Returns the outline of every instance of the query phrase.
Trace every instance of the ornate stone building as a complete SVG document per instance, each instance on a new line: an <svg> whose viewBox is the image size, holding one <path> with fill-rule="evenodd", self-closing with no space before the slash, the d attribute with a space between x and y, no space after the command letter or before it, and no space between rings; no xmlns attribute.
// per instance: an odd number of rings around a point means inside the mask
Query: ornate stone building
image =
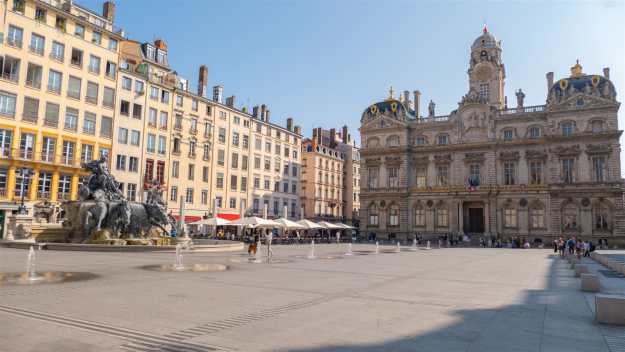
<svg viewBox="0 0 625 352"><path fill-rule="evenodd" d="M609 79L609 68L604 69L603 75L584 74L579 63L571 68L571 75L554 82L553 72L547 73L548 94L545 105L524 106L524 93L518 89L516 107L509 108L504 94L505 74L501 44L485 27L483 33L472 43L468 70L469 89L454 111L444 116L436 115L434 102L429 102L427 118L419 115L420 92L415 90L413 102L406 90L398 100L391 95L387 100L373 104L363 112L361 122L362 158L361 231L376 234L378 238L412 239L417 233L428 239L449 233L469 233L502 238L519 237L533 241L537 239L548 240L556 236L573 234L595 239L606 238L612 244L625 241L625 213L623 209L623 183L621 176L619 139L622 133L617 124L617 114L619 107L614 86Z"/></svg>

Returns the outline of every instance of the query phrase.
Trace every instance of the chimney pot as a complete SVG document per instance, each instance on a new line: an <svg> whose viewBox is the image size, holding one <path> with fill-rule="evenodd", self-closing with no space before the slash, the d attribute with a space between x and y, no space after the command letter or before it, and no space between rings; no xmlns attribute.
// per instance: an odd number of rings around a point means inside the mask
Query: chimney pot
<svg viewBox="0 0 625 352"><path fill-rule="evenodd" d="M330 147L333 148L335 147L336 143L336 130L335 128L331 128L330 131Z"/></svg>
<svg viewBox="0 0 625 352"><path fill-rule="evenodd" d="M264 104L262 104L260 108L260 119L263 121L265 121L266 109L266 105Z"/></svg>
<svg viewBox="0 0 625 352"><path fill-rule="evenodd" d="M414 106L415 116L416 118L420 118L420 99L421 93L418 89L413 92L414 96Z"/></svg>
<svg viewBox="0 0 625 352"><path fill-rule="evenodd" d="M254 118L258 118L259 112L259 106L254 106L252 110L252 115Z"/></svg>
<svg viewBox="0 0 625 352"><path fill-rule="evenodd" d="M267 108L265 112L265 122L269 122L270 120L270 110Z"/></svg>
<svg viewBox="0 0 625 352"><path fill-rule="evenodd" d="M344 125L342 128L342 137L343 143L348 144L349 142L348 133L348 129L347 125Z"/></svg>
<svg viewBox="0 0 625 352"><path fill-rule="evenodd" d="M105 1L103 5L103 17L105 18L112 23L113 21L114 23L115 9L115 4L111 1Z"/></svg>
<svg viewBox="0 0 625 352"><path fill-rule="evenodd" d="M234 107L235 106L236 96L232 95L232 96L226 98L226 105L230 107Z"/></svg>
<svg viewBox="0 0 625 352"><path fill-rule="evenodd" d="M166 51L167 51L167 46L166 42L162 39L156 39L154 42L154 46L159 49Z"/></svg>
<svg viewBox="0 0 625 352"><path fill-rule="evenodd" d="M292 132L293 130L293 119L294 118L291 117L287 118L287 126L286 124L287 130Z"/></svg>
<svg viewBox="0 0 625 352"><path fill-rule="evenodd" d="M199 69L198 88L198 95L202 97L206 97L206 91L208 76L208 69L206 65L202 65Z"/></svg>
<svg viewBox="0 0 625 352"><path fill-rule="evenodd" d="M294 133L301 135L301 127L297 125L295 126L294 127Z"/></svg>
<svg viewBox="0 0 625 352"><path fill-rule="evenodd" d="M603 67L603 72L604 76L606 79L610 79L610 69L609 67L605 67L604 69Z"/></svg>

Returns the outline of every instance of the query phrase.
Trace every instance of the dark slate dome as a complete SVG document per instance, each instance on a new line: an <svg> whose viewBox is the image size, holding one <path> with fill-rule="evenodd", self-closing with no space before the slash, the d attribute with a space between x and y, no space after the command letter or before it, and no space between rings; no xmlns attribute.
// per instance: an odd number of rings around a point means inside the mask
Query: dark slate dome
<svg viewBox="0 0 625 352"><path fill-rule="evenodd" d="M405 107L403 103L398 100L394 99L386 99L386 100L372 104L363 112L362 117L362 121L366 121L366 120L379 114L388 114L393 117L400 120L404 120L412 116L412 111L410 111Z"/></svg>
<svg viewBox="0 0 625 352"><path fill-rule="evenodd" d="M576 65L571 68L571 77L560 79L550 88L548 98L550 100L568 96L574 93L578 93L592 94L606 98L616 99L616 92L613 83L606 77L599 75L589 75L582 73L582 67L577 62Z"/></svg>

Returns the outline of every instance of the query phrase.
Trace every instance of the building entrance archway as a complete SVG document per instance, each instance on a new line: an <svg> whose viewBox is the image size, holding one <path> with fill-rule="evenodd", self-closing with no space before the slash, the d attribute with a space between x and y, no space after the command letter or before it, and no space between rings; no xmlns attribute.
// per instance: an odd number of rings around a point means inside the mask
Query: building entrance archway
<svg viewBox="0 0 625 352"><path fill-rule="evenodd" d="M472 201L470 202L463 202L463 229L464 233L484 233L485 227L485 219L484 202L478 201Z"/></svg>

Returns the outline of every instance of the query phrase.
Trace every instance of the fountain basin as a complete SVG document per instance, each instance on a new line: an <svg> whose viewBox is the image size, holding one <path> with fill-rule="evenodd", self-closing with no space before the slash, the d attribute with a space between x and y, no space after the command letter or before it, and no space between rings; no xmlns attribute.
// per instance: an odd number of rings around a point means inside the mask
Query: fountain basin
<svg viewBox="0 0 625 352"><path fill-rule="evenodd" d="M0 287L6 285L26 285L49 284L61 283L88 280L96 278L99 275L87 272L38 272L30 278L27 272L12 272L8 273L0 273Z"/></svg>
<svg viewBox="0 0 625 352"><path fill-rule="evenodd" d="M212 263L205 264L202 263L198 264L188 264L178 268L175 264L157 265L148 265L140 267L145 270L157 271L162 272L219 272L228 270L230 268L226 265L220 264L210 264Z"/></svg>

